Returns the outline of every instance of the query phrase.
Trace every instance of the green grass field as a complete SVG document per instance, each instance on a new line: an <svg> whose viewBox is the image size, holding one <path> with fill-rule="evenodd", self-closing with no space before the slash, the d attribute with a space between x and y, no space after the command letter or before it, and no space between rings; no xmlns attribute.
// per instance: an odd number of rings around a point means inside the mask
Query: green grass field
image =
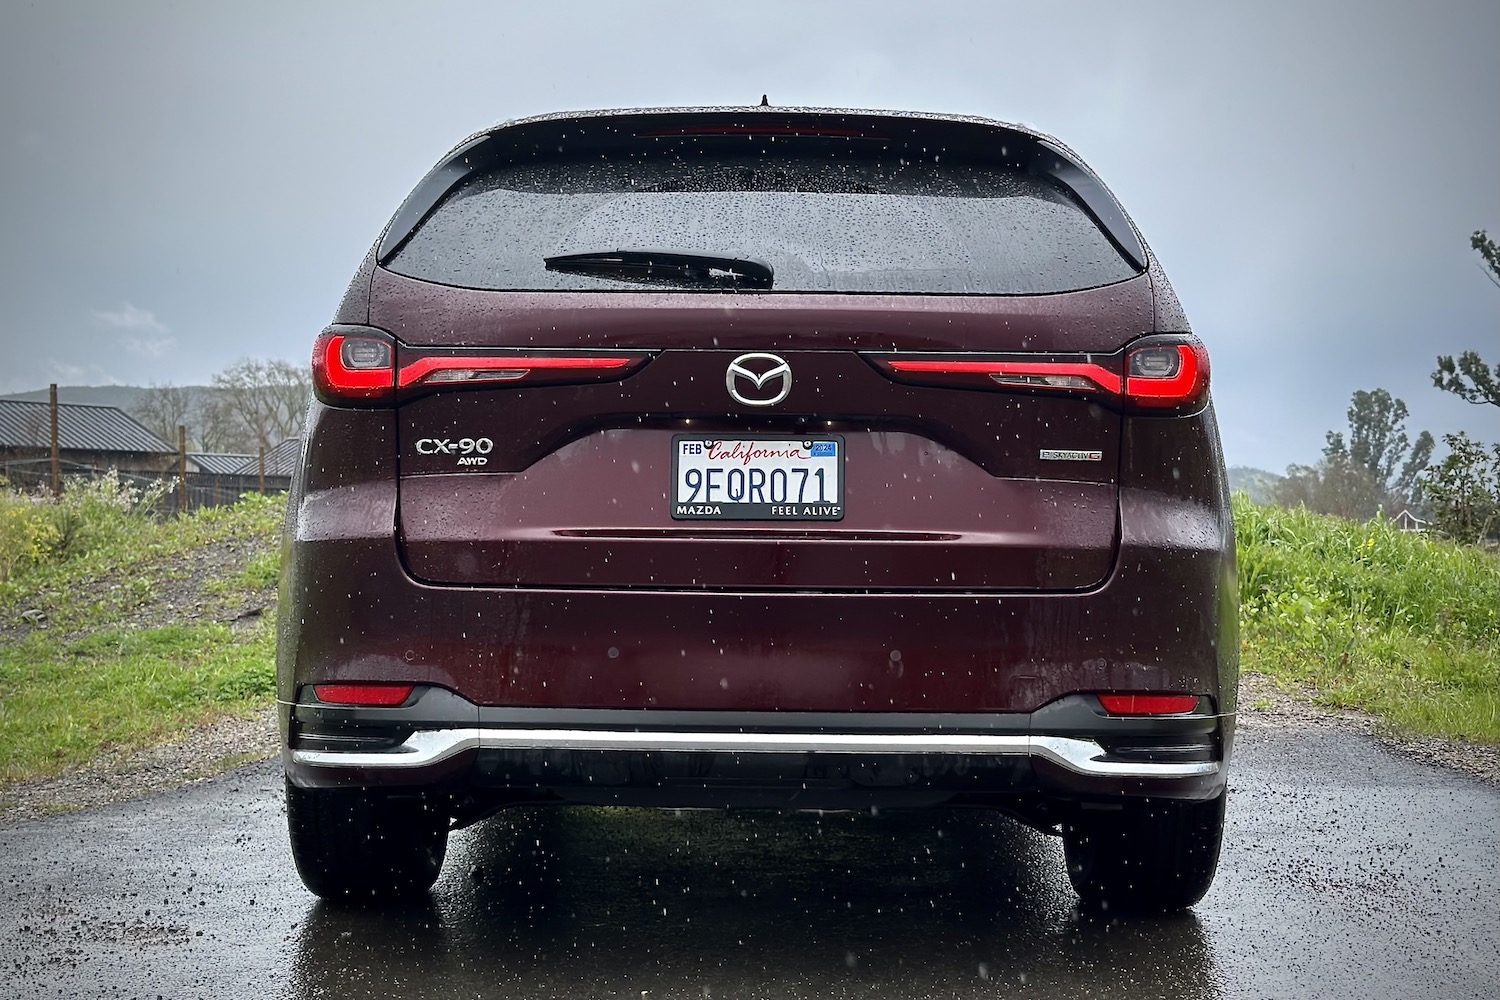
<svg viewBox="0 0 1500 1000"><path fill-rule="evenodd" d="M1370 711L1404 732L1452 737L1500 745L1500 554L1397 530L1390 522L1378 519L1364 524L1293 510L1255 505L1241 495L1234 500L1240 577L1243 668L1312 688L1321 703Z"/></svg>
<svg viewBox="0 0 1500 1000"><path fill-rule="evenodd" d="M225 713L246 714L268 706L274 695L274 614L245 614L268 604L277 575L276 541L285 504L278 498L250 497L233 507L204 510L182 519L158 520L139 507L139 500L107 489L79 492L62 504L46 505L12 494L0 494L0 545L10 546L0 584L0 768L0 784L58 773L108 752L158 744Z"/></svg>

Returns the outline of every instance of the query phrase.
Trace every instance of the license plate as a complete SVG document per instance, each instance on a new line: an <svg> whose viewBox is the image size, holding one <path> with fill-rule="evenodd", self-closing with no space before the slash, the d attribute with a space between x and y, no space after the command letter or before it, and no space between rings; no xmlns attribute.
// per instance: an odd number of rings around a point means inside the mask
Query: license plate
<svg viewBox="0 0 1500 1000"><path fill-rule="evenodd" d="M673 437L671 516L679 520L721 519L726 520L841 520L844 513L844 442L840 436L785 438L725 438L679 435Z"/></svg>

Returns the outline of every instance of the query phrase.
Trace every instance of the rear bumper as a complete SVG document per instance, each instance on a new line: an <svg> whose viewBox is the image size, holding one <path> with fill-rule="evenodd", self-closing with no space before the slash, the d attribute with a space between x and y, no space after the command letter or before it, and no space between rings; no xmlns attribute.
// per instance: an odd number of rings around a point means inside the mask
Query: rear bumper
<svg viewBox="0 0 1500 1000"><path fill-rule="evenodd" d="M375 751L292 750L293 764L309 767L406 770L436 766L465 753L486 750L516 751L531 750L602 751L625 753L690 753L728 755L751 753L794 753L855 755L944 755L1042 758L1079 775L1097 777L1195 777L1218 773L1219 762L1137 762L1113 760L1098 742L1083 737L893 734L869 736L849 733L812 733L698 732L535 729L491 730L474 728L419 731L394 748Z"/></svg>
<svg viewBox="0 0 1500 1000"><path fill-rule="evenodd" d="M427 689L398 709L352 709L321 705L310 697L290 708L284 763L292 782L305 786L363 785L421 787L515 802L538 801L689 807L855 808L1001 803L1029 797L1084 801L1140 796L1200 799L1217 795L1225 783L1224 721L1206 700L1193 714L1155 718L1107 717L1090 696L1071 696L1028 714L733 713L480 708L442 689Z"/></svg>

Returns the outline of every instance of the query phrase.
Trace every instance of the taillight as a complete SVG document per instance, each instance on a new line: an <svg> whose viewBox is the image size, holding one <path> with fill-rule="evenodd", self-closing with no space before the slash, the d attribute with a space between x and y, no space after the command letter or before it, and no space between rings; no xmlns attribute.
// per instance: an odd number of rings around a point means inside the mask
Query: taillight
<svg viewBox="0 0 1500 1000"><path fill-rule="evenodd" d="M372 327L336 326L327 328L316 341L312 361L314 391L320 399L335 406L376 406L393 403L399 390L403 397L449 386L468 386L509 384L536 385L614 381L625 377L652 358L651 352L617 352L609 354L458 354L399 347L389 335Z"/></svg>
<svg viewBox="0 0 1500 1000"><path fill-rule="evenodd" d="M1116 394L1120 392L1121 378L1118 374L1092 362L1076 362L936 360L893 360L880 362L893 373L962 376L981 375L1002 386L1083 391L1100 391Z"/></svg>
<svg viewBox="0 0 1500 1000"><path fill-rule="evenodd" d="M368 405L393 398L395 390L395 353L393 340L379 331L331 327L321 334L315 344L312 361L313 386L318 398L333 405Z"/></svg>
<svg viewBox="0 0 1500 1000"><path fill-rule="evenodd" d="M396 707L401 705L410 697L415 685L383 684L324 684L314 686L313 690L319 701L329 704L362 707Z"/></svg>
<svg viewBox="0 0 1500 1000"><path fill-rule="evenodd" d="M979 356L964 354L915 356L868 354L866 359L896 381L918 385L994 390L998 389L1069 394L1095 398L1129 411L1161 414L1195 412L1207 402L1210 366L1206 350L1198 339L1185 335L1153 335L1136 341L1122 351L1107 354Z"/></svg>
<svg viewBox="0 0 1500 1000"><path fill-rule="evenodd" d="M1193 711L1199 703L1199 696L1190 694L1099 694L1098 698L1105 711L1112 715L1133 716L1151 716L1184 714Z"/></svg>
<svg viewBox="0 0 1500 1000"><path fill-rule="evenodd" d="M1206 401L1209 383L1209 358L1205 347L1194 338L1166 336L1145 338L1127 350L1124 395L1128 403L1147 409L1178 409L1199 407Z"/></svg>
<svg viewBox="0 0 1500 1000"><path fill-rule="evenodd" d="M492 383L551 384L570 382L610 381L622 378L649 359L649 354L610 355L612 356L531 354L527 355L449 355L441 354L419 357L403 364L397 377L397 385L404 391L458 384L465 385Z"/></svg>

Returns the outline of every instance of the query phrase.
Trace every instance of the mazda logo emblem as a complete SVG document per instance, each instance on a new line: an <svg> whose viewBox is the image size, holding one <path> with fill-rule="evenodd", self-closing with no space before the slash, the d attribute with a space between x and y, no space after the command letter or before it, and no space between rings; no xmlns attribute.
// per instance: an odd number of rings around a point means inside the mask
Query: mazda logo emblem
<svg viewBox="0 0 1500 1000"><path fill-rule="evenodd" d="M770 406L782 402L790 392L792 377L790 366L782 357L768 353L748 353L735 358L728 367L726 375L726 387L729 394L735 401L748 406Z"/></svg>

